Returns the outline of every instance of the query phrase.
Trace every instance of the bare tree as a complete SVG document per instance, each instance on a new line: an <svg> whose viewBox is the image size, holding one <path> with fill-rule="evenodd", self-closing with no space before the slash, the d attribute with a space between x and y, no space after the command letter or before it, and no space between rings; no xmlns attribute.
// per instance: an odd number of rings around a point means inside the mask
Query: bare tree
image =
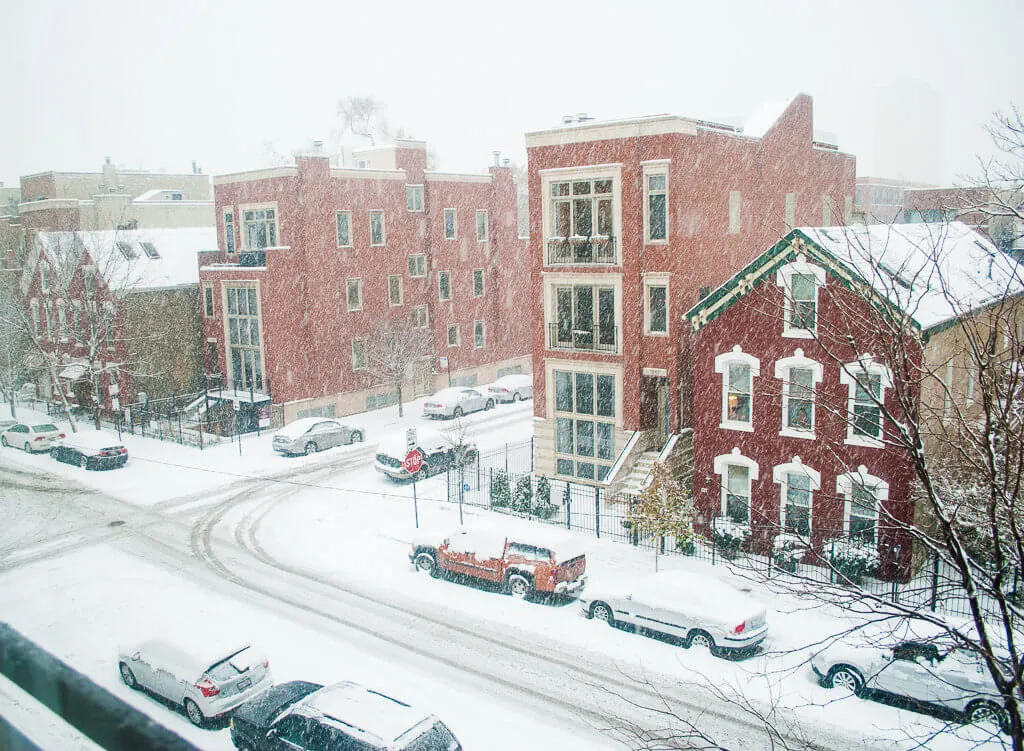
<svg viewBox="0 0 1024 751"><path fill-rule="evenodd" d="M406 384L430 371L433 353L433 338L430 330L416 327L411 319L403 317L384 322L367 340L365 345L367 370L376 379L392 386L398 394L399 417L403 416L403 400Z"/></svg>
<svg viewBox="0 0 1024 751"><path fill-rule="evenodd" d="M5 400L9 402L11 416L16 418L16 391L27 375L26 359L31 349L31 341L22 323L21 308L12 287L4 279L0 279L0 401Z"/></svg>
<svg viewBox="0 0 1024 751"><path fill-rule="evenodd" d="M394 131L390 128L386 116L386 104L370 95L350 96L341 100L338 105L338 114L341 118L343 131L368 140L371 146L376 146L381 141L406 137L401 127Z"/></svg>

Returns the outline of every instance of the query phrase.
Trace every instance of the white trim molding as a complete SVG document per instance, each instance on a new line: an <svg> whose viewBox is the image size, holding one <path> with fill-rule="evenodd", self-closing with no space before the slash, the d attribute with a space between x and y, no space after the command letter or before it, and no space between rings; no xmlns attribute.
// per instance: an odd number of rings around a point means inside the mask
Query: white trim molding
<svg viewBox="0 0 1024 751"><path fill-rule="evenodd" d="M816 336L818 315L820 308L818 299L820 289L826 285L827 276L824 268L808 262L803 254L799 254L796 260L778 269L776 273L776 284L782 288L784 300L784 323L782 336L788 338L812 339ZM813 276L815 280L815 327L810 329L791 326L792 306L792 279L794 275L800 275Z"/></svg>
<svg viewBox="0 0 1024 751"><path fill-rule="evenodd" d="M810 497L808 505L808 536L813 527L813 492L820 490L821 484L820 473L802 462L799 456L794 456L790 462L774 466L772 472L773 482L780 485L780 530L786 532L786 508L788 500L789 478L791 474L801 474L807 477L809 481L809 489Z"/></svg>
<svg viewBox="0 0 1024 751"><path fill-rule="evenodd" d="M760 362L758 358L742 351L741 345L735 345L731 351L722 353L715 357L714 364L714 371L722 376L721 417L720 428L748 432L753 432L754 400L753 378L760 376ZM750 420L746 422L728 419L729 368L730 364L744 364L750 367L750 390L749 397Z"/></svg>
<svg viewBox="0 0 1024 751"><path fill-rule="evenodd" d="M806 357L802 349L796 348L793 356L777 360L774 366L774 377L782 382L782 407L780 436L807 439L816 439L815 429L816 409L815 388L823 379L823 368L821 363ZM808 369L812 371L812 400L811 427L809 430L790 427L787 423L789 393L791 385L789 374L790 368L797 368Z"/></svg>
<svg viewBox="0 0 1024 751"><path fill-rule="evenodd" d="M880 478L870 475L864 465L860 465L857 471L838 475L836 479L836 494L844 497L843 534L848 536L850 532L850 518L852 507L852 495L854 484L860 485L873 492L876 503L875 513L876 527L876 533L875 537L877 542L877 524L880 506L889 499L889 484Z"/></svg>
<svg viewBox="0 0 1024 751"><path fill-rule="evenodd" d="M878 396L879 405L884 405L886 389L892 388L893 382L891 371L884 363L876 362L872 356L868 354L860 357L856 361L842 365L840 375L840 383L847 386L848 390L847 423L845 444L874 448L884 447L884 410L879 406L879 438L873 438L869 436L858 435L854 434L854 413L857 379L858 374L865 374L880 377L880 392Z"/></svg>

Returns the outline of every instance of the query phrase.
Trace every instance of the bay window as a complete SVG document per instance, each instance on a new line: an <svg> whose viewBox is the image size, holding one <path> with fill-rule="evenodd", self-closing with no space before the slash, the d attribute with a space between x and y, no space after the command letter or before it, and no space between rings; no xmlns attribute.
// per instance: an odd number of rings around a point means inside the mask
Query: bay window
<svg viewBox="0 0 1024 751"><path fill-rule="evenodd" d="M264 384L259 312L258 289L253 286L229 286L225 288L227 314L224 319L227 330L228 356L232 386L236 390L247 391L251 388L262 392Z"/></svg>
<svg viewBox="0 0 1024 751"><path fill-rule="evenodd" d="M556 474L588 480L604 481L615 457L616 375L609 374L554 370Z"/></svg>
<svg viewBox="0 0 1024 751"><path fill-rule="evenodd" d="M614 244L614 214L613 181L609 178L597 179L582 179L553 182L550 186L550 204L549 263L613 263L615 259Z"/></svg>

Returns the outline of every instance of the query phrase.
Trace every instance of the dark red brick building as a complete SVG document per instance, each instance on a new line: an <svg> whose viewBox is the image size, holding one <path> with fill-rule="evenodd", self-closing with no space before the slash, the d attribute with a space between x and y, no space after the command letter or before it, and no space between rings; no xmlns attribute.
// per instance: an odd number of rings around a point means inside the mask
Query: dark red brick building
<svg viewBox="0 0 1024 751"><path fill-rule="evenodd" d="M385 321L408 316L433 343L435 358L425 377L412 386L412 393L426 393L449 382L473 386L511 372L530 372L528 321L521 292L529 273L524 240L518 238L516 224L516 189L510 167L495 166L481 176L427 171L425 143L399 140L396 145L357 153L359 168L333 168L325 155L297 157L295 165L220 176L213 180L220 250L200 256L201 301L207 373L223 372L227 386L269 395L288 421L300 416L348 414L394 402L391 388L375 384L365 369L365 341Z"/></svg>

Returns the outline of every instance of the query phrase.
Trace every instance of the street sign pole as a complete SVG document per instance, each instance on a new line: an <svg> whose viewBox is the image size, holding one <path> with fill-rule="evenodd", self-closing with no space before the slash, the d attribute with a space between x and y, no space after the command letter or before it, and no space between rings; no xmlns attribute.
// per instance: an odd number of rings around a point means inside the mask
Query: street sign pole
<svg viewBox="0 0 1024 751"><path fill-rule="evenodd" d="M402 465L406 472L412 475L413 481L413 493L415 524L417 529L419 528L418 515L418 503L416 485L416 479L422 467L423 455L415 446L415 433L412 428L407 435L407 440L409 444L409 450Z"/></svg>
<svg viewBox="0 0 1024 751"><path fill-rule="evenodd" d="M417 530L419 528L418 515L418 506L416 486L417 485L416 476L414 474L413 485L414 514L415 520L415 526Z"/></svg>

